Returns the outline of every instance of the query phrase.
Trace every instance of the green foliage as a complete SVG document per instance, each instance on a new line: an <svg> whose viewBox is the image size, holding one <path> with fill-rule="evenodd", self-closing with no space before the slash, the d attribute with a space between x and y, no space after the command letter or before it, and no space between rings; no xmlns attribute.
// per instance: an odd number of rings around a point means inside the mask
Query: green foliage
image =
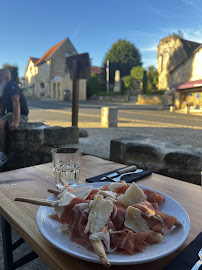
<svg viewBox="0 0 202 270"><path fill-rule="evenodd" d="M124 77L123 76L122 80L126 89L130 89L132 85L133 81L133 78L129 75Z"/></svg>
<svg viewBox="0 0 202 270"><path fill-rule="evenodd" d="M5 63L2 68L4 69L8 69L11 73L11 79L17 83L19 82L18 73L18 68L17 66L13 66L9 64Z"/></svg>
<svg viewBox="0 0 202 270"><path fill-rule="evenodd" d="M157 90L153 91L147 91L147 93L145 94L150 95L164 95L166 91L167 90Z"/></svg>
<svg viewBox="0 0 202 270"><path fill-rule="evenodd" d="M144 68L140 66L135 66L137 67L133 67L130 72L130 75L123 77L123 81L126 88L128 89L132 89L134 87L133 83L134 85L134 80L138 80L141 84L143 81L143 75L145 70Z"/></svg>
<svg viewBox="0 0 202 270"><path fill-rule="evenodd" d="M142 82L143 78L143 76L145 69L143 67L139 66L135 67L133 67L130 72L130 74L132 78L133 79L134 79L138 80Z"/></svg>
<svg viewBox="0 0 202 270"><path fill-rule="evenodd" d="M105 73L107 62L108 59L109 61L109 72L110 81L114 81L115 70L120 70L120 76L123 77L130 74L130 71L132 67L136 66L140 66L142 65L140 52L139 51L135 46L135 45L126 40L120 39L115 43L113 44L111 48L106 54L103 63L102 67L103 69L103 74L105 78Z"/></svg>
<svg viewBox="0 0 202 270"><path fill-rule="evenodd" d="M102 85L99 81L97 77L93 75L90 79L87 80L87 96L88 98L95 94L97 94L97 93L102 91Z"/></svg>
<svg viewBox="0 0 202 270"><path fill-rule="evenodd" d="M172 35L176 36L180 38L184 39L184 32L182 30L178 30L176 34L175 31Z"/></svg>
<svg viewBox="0 0 202 270"><path fill-rule="evenodd" d="M148 67L147 70L147 90L149 91L157 89L158 81L158 73L156 69L153 65L152 65Z"/></svg>

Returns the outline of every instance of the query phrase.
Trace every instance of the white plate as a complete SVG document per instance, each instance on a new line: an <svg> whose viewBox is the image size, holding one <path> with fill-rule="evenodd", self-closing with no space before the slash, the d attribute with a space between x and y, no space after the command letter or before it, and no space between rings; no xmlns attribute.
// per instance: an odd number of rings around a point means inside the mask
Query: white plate
<svg viewBox="0 0 202 270"><path fill-rule="evenodd" d="M136 254L132 255L126 255L115 252L106 255L112 265L122 265L137 264L144 263L156 260L166 256L170 254L176 250L184 243L187 238L189 234L190 228L190 223L189 218L185 210L180 204L170 197L158 191L153 190L163 195L165 199L165 203L161 209L161 211L165 213L176 217L183 225L179 227L174 227L167 233L162 242L146 248L143 253ZM69 240L68 235L61 233L60 228L60 223L49 218L49 216L52 212L52 209L50 207L40 206L36 218L39 229L45 238L49 241L55 246L66 253L75 257L88 261L96 263L101 263L97 255L92 251L87 250L81 246ZM90 184L97 188L100 188L108 183L96 183ZM54 200L55 196L52 196L47 199ZM143 189L147 187L139 186Z"/></svg>

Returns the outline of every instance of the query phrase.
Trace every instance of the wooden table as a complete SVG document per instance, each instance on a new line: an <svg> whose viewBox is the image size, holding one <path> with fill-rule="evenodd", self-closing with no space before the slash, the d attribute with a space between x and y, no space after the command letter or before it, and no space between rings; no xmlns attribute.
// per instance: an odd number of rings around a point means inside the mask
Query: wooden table
<svg viewBox="0 0 202 270"><path fill-rule="evenodd" d="M73 270L78 269L87 270L96 268L98 270L104 267L100 264L96 264L78 259L68 255L56 248L43 237L38 228L36 222L36 214L39 207L34 205L13 201L17 197L22 197L43 198L45 199L51 195L47 191L48 188L55 188L52 167L52 163L23 168L18 170L5 172L0 174L0 213L4 218L22 237L31 247L40 258L52 269L57 270L69 269ZM136 182L149 188L153 188L170 196L179 202L187 212L190 218L191 230L188 239L182 247L170 255L162 259L156 261L135 266L135 270L153 269L157 270L162 269L184 248L201 232L202 226L202 200L201 187L196 185L177 180L152 173L154 174ZM80 180L80 184L85 183L85 179L105 172L123 167L123 165L91 156L83 156L83 160ZM134 269L134 265L128 266L111 266L111 269Z"/></svg>

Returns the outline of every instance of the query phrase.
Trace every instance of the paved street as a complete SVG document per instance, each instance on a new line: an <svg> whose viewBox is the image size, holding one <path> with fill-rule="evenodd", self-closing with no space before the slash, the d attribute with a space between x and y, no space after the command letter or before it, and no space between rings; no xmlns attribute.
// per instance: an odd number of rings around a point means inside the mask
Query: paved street
<svg viewBox="0 0 202 270"><path fill-rule="evenodd" d="M161 111L156 109L156 107L152 110L150 106L131 104L132 103L124 104L117 104L96 102L92 101L92 102L87 101L85 102L80 102L79 107L79 121L78 126L86 128L90 127L93 128L101 128L101 107L109 106L118 108L118 127L141 127L182 128L188 128L201 129L202 127L201 115L187 115L182 113L178 113L174 112L172 113L168 110ZM45 123L51 125L71 126L71 102L66 101L59 101L43 99L32 99L28 98L28 103L30 110L29 121L40 121Z"/></svg>

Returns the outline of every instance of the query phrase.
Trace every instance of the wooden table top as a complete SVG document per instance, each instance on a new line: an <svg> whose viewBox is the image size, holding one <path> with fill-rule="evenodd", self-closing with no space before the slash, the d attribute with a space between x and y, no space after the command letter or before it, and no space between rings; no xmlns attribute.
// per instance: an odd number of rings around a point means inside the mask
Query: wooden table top
<svg viewBox="0 0 202 270"><path fill-rule="evenodd" d="M17 197L41 198L46 200L51 194L47 192L48 188L55 188L54 177L53 178L52 164L49 163L6 172L0 173L0 213L22 237L51 269L57 270L72 269L80 269L84 270L96 268L98 270L104 267L100 264L96 264L75 258L63 252L56 248L43 237L38 228L36 222L36 216L39 206L13 201ZM202 198L201 187L193 184L155 174L153 174L143 179L137 181L138 184L145 186L149 188L153 188L170 196L183 206L190 218L191 228L189 236L184 245L175 252L168 256L156 261L135 266L135 270L153 269L158 270L162 269L184 248L202 231ZM91 156L83 156L82 166L80 180L80 184L85 183L85 179L91 177L101 174L105 172L123 167L123 165ZM111 265L111 269L134 269L134 265L120 266Z"/></svg>

